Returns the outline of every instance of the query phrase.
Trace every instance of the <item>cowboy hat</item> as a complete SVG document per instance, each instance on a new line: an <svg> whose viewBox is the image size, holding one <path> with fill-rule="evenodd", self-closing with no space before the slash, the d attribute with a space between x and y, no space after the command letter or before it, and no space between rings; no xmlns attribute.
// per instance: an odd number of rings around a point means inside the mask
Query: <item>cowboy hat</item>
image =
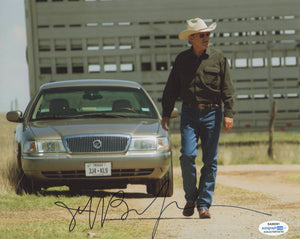
<svg viewBox="0 0 300 239"><path fill-rule="evenodd" d="M204 32L208 32L213 31L216 27L216 22L213 23L209 26L207 26L205 22L201 19L200 18L197 18L193 19L187 20L187 29L183 31L179 34L179 39L182 40L188 39L188 36L195 33Z"/></svg>

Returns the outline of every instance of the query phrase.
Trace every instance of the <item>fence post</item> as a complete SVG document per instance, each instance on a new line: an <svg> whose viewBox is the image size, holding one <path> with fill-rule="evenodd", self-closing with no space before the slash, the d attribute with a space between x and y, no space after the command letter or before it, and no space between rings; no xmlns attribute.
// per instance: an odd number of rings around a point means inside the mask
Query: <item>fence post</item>
<svg viewBox="0 0 300 239"><path fill-rule="evenodd" d="M269 142L268 155L271 159L275 159L275 156L273 150L273 138L274 128L274 124L276 115L277 103L275 99L273 102L272 111L269 123Z"/></svg>

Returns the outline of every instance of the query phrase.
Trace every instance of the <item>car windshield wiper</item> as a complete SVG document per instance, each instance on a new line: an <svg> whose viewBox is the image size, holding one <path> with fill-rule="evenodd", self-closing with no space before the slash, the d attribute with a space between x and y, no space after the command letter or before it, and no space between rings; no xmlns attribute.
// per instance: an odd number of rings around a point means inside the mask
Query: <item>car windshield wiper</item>
<svg viewBox="0 0 300 239"><path fill-rule="evenodd" d="M50 120L65 119L69 119L86 118L128 118L128 116L123 115L119 114L115 114L101 113L88 113L84 114L68 115L56 115L44 117L34 119L37 121L40 120Z"/></svg>
<svg viewBox="0 0 300 239"><path fill-rule="evenodd" d="M70 118L70 116L53 115L53 116L42 117L34 119L35 121L42 120L50 120L65 119Z"/></svg>
<svg viewBox="0 0 300 239"><path fill-rule="evenodd" d="M115 114L101 113L92 113L88 114L82 114L78 115L70 116L70 118L127 118L127 116L119 114Z"/></svg>

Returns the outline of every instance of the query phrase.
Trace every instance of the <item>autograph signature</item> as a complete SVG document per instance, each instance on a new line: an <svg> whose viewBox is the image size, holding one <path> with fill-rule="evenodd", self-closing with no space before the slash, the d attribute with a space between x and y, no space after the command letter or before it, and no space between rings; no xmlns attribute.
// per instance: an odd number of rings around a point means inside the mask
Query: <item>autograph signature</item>
<svg viewBox="0 0 300 239"><path fill-rule="evenodd" d="M119 192L113 193L108 202L106 206L104 197L99 197L95 208L93 211L93 202L94 198L95 197L91 196L84 207L73 208L69 207L64 203L60 201L55 202L55 205L65 209L69 212L71 216L71 220L69 224L69 232L72 232L75 228L77 223L76 221L76 217L84 213L89 213L89 225L90 229L93 229L98 215L98 211L101 210L101 214L100 223L102 229L107 219L109 208L117 208L123 206L125 207L125 211L118 220L122 220L123 221L128 219L130 213L133 212L140 216L146 213L157 200L158 199L157 195L144 210L139 211L135 209L130 209L129 206L125 200L125 192L121 190ZM184 208L179 207L176 201L166 204L166 193L164 195L162 203L159 214L154 225L152 233L152 239L154 239L157 232L160 220L164 218L161 217L168 207L170 207L173 203L181 212ZM231 207L251 211L256 213L263 214L269 216L273 216L270 214L246 208L236 206L224 205L213 205L211 206L227 207ZM167 188L169 186L169 182L167 180L166 184ZM161 191L165 186L163 184Z"/></svg>
<svg viewBox="0 0 300 239"><path fill-rule="evenodd" d="M96 206L96 210L92 210L93 202L93 198L91 195L86 205L82 208L80 207L76 208L72 208L68 207L65 203L59 201L55 202L55 205L67 209L71 216L71 220L69 224L69 231L71 232L75 229L76 225L76 219L77 215L80 215L84 213L89 213L89 225L90 229L93 229L100 208L101 212L101 216L100 223L101 227L103 227L108 215L109 208L116 208L121 206L125 206L125 212L121 215L120 220L127 220L129 216L130 212L133 212L140 216L147 212L151 207L157 201L158 197L156 196L147 207L143 210L139 212L138 210L134 209L130 209L126 201L124 200L125 196L125 192L121 190L111 195L109 202L105 206L105 201L103 197L100 197ZM155 223L152 233L152 238L155 238L156 233L162 216L164 212L167 208L173 204L180 210L184 209L179 207L176 201L166 204L166 194L164 194L163 200L160 211ZM160 191L166 186L169 187L169 181L166 181L165 185L163 185Z"/></svg>

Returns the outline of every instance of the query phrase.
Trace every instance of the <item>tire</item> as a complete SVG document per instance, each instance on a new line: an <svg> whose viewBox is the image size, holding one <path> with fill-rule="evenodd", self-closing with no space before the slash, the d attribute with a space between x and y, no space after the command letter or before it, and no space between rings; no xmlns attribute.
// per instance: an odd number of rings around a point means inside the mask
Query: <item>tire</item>
<svg viewBox="0 0 300 239"><path fill-rule="evenodd" d="M17 166L16 173L17 179L15 183L14 181L15 191L17 195L23 195L23 193L28 194L37 194L37 192L41 190L41 186L36 183L31 179L26 176L22 168L21 159L21 152L20 147L19 147L17 159Z"/></svg>
<svg viewBox="0 0 300 239"><path fill-rule="evenodd" d="M93 191L93 189L86 189L86 188L79 185L75 185L71 184L72 185L68 185L70 193L73 194L79 194L79 195L86 192Z"/></svg>
<svg viewBox="0 0 300 239"><path fill-rule="evenodd" d="M172 164L169 169L162 179L153 181L148 184L147 185L147 192L148 194L152 194L155 197L171 197L173 194L173 169Z"/></svg>
<svg viewBox="0 0 300 239"><path fill-rule="evenodd" d="M17 195L23 195L23 193L28 194L36 194L41 190L41 186L36 183L31 179L27 177L26 176L23 171L24 170L18 170L20 171L18 177L18 181L16 185L15 186L15 191Z"/></svg>

